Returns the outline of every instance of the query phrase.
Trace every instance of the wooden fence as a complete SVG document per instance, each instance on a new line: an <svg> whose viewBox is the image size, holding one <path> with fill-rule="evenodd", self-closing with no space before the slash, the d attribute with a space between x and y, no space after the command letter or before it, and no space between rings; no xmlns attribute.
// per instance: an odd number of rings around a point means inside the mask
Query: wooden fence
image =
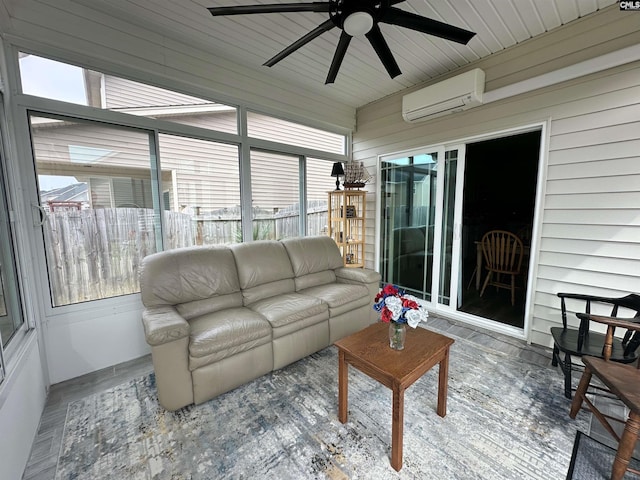
<svg viewBox="0 0 640 480"><path fill-rule="evenodd" d="M46 254L53 307L139 292L138 269L141 261L145 256L156 252L156 220L152 210L137 208L98 209L57 211L49 213L44 228ZM230 212L226 214L193 216L177 212L165 211L165 250L188 246L239 243L242 239L239 213ZM293 208L273 213L267 218L254 214L253 239L278 239L291 237L299 235L299 209ZM307 216L307 235L326 234L327 213L325 202L323 211L320 205L309 209Z"/></svg>

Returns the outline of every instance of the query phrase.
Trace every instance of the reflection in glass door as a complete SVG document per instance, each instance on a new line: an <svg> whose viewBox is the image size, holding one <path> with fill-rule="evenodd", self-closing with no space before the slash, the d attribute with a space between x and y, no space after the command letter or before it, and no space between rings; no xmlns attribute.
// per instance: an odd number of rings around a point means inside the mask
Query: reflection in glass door
<svg viewBox="0 0 640 480"><path fill-rule="evenodd" d="M438 172L438 162L439 152L430 152L383 160L381 164L381 198L382 226L381 245L382 259L381 271L384 282L399 285L419 297L432 300L432 291L433 263L437 220Z"/></svg>
<svg viewBox="0 0 640 480"><path fill-rule="evenodd" d="M456 293L459 280L459 227L461 212L460 200L462 189L458 184L461 177L460 171L464 166L464 145L447 148L441 147L429 152L385 158L381 162L381 206L382 210L381 241L381 270L384 282L396 284L417 296L445 309L455 308L455 303L450 300Z"/></svg>

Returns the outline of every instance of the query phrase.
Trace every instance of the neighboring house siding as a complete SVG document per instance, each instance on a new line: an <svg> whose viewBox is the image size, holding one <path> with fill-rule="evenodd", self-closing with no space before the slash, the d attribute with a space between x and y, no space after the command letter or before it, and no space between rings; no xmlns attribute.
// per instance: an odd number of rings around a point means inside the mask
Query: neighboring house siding
<svg viewBox="0 0 640 480"><path fill-rule="evenodd" d="M80 181L87 181L88 177L117 176L150 179L148 138L136 130L103 128L81 123L67 126L56 124L34 128L35 135L33 145L39 168L39 173L48 174L74 175ZM171 197L171 209L178 210L183 206L200 206L202 213L223 208L237 207L240 188L239 177L220 182L220 172L238 170L238 146L212 142L194 141L185 137L161 134L160 139L160 152L164 183L164 190L174 193L166 172L173 172L177 187L177 198ZM298 192L298 156L276 156L255 150L252 154L252 162L260 165L262 189L254 188L254 195L264 201L258 207L269 209L291 204L293 192ZM103 159L89 166L71 161L66 144L85 147L94 147L113 152ZM326 192L334 183L330 175L332 163L328 161L322 175L326 180L322 189L318 188L316 169L309 171L310 185L307 193L309 198L326 198ZM57 147L51 149L51 142Z"/></svg>
<svg viewBox="0 0 640 480"><path fill-rule="evenodd" d="M211 104L213 102L202 99L135 82L123 78L106 75L104 78L104 95L106 102L104 107L110 109L123 109L135 107L166 106Z"/></svg>
<svg viewBox="0 0 640 480"><path fill-rule="evenodd" d="M404 122L400 114L402 95L395 95L358 110L358 130L354 137L354 157L374 169L379 155L482 135L548 120L549 137L545 152L548 159L543 167L542 210L538 227L538 250L532 253L537 264L533 266L531 331L526 333L534 344L551 345L549 327L561 323L557 291L574 291L605 295L621 295L631 291L640 292L640 77L640 61L479 107L463 113L420 124L411 125ZM488 90L507 84L493 77L490 73L506 78L528 68L540 75L540 65L555 56L554 69L574 62L560 63L558 50L573 48L581 61L589 44L582 34L594 27L586 21L574 26L573 34L582 39L582 43L571 41L569 47L546 38L546 47L528 53L529 46L514 49L474 65L486 69ZM620 16L605 25L598 25L589 41L602 54L640 41L639 33L630 31L628 16ZM367 224L368 251L373 252L375 240L375 221ZM373 212L376 198L373 193L369 198L368 211ZM529 61L538 62L537 66L526 66L527 53L531 54ZM367 266L374 266L374 255L367 255ZM562 37L571 38L572 32L564 31ZM602 40L608 37L615 38L607 43Z"/></svg>

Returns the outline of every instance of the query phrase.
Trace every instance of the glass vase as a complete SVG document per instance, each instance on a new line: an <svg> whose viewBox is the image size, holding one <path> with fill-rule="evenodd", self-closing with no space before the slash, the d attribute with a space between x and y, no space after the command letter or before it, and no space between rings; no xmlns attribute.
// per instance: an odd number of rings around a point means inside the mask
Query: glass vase
<svg viewBox="0 0 640 480"><path fill-rule="evenodd" d="M389 340L390 348L396 350L403 350L405 342L406 334L406 325L391 322L389 326Z"/></svg>

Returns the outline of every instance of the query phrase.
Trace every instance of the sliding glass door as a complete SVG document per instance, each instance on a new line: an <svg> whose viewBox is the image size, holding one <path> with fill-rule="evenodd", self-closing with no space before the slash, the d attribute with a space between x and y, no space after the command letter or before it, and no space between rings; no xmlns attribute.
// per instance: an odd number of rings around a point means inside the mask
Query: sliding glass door
<svg viewBox="0 0 640 480"><path fill-rule="evenodd" d="M459 145L444 145L381 158L381 223L380 268L384 282L395 284L430 302L432 309L450 313L465 319L486 319L520 329L524 328L529 257L533 222L539 159L540 131L536 130ZM523 242L523 267L514 275L514 285L511 289L481 288L488 274L481 248L482 236L490 230L505 230L516 234Z"/></svg>
<svg viewBox="0 0 640 480"><path fill-rule="evenodd" d="M446 149L442 147L436 149L412 152L408 154L383 158L381 163L381 270L383 281L398 285L420 298L443 305L449 305L452 287L457 281L457 258L454 254L458 248L455 224L459 224L460 208L456 209L456 198L459 161L459 148Z"/></svg>

